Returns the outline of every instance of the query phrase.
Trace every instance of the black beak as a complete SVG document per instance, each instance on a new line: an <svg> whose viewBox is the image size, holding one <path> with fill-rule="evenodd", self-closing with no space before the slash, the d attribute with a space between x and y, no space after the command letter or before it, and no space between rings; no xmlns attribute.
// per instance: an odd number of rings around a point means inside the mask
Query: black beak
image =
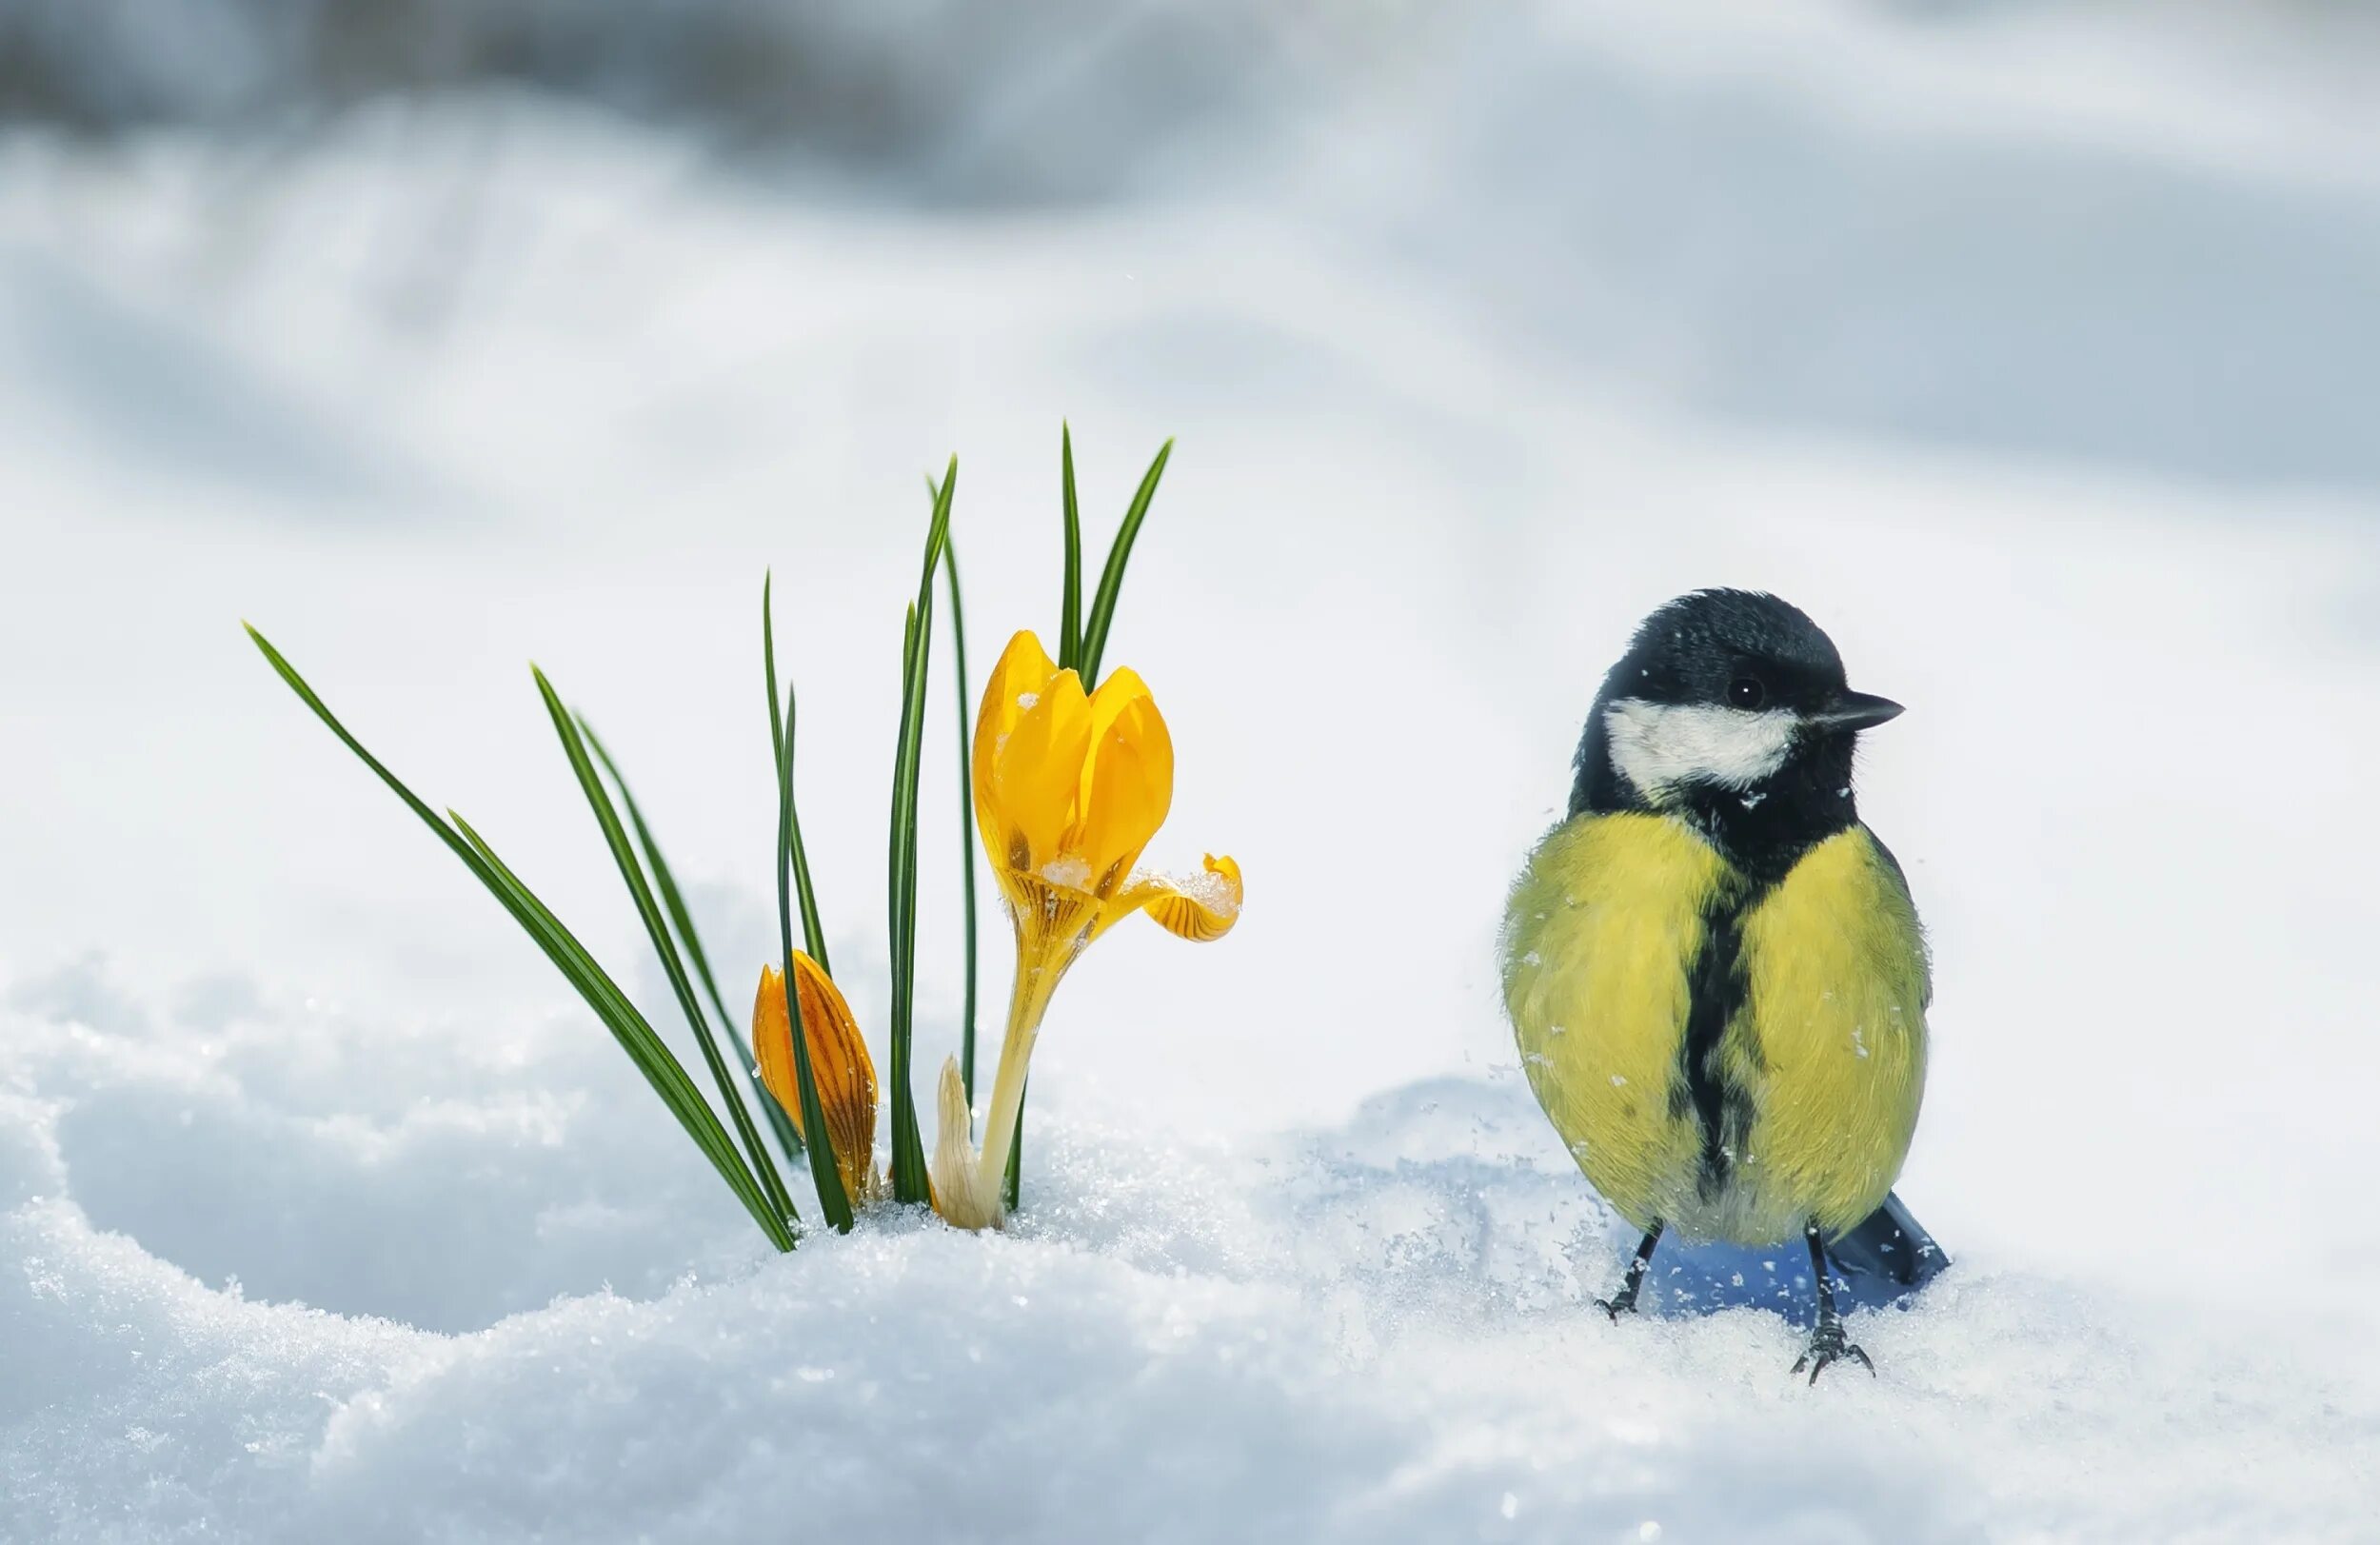
<svg viewBox="0 0 2380 1545"><path fill-rule="evenodd" d="M1815 727L1833 732L1852 732L1875 727L1900 715L1904 710L1902 704L1879 696L1846 690L1835 696L1827 706L1808 715L1806 722Z"/></svg>

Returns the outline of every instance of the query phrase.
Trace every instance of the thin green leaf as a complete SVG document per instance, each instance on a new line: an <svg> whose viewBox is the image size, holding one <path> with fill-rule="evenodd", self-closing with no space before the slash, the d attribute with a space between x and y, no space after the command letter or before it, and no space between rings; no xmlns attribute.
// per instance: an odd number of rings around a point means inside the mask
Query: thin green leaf
<svg viewBox="0 0 2380 1545"><path fill-rule="evenodd" d="M590 749L618 791L679 942L692 964L741 1061L748 1083L788 1160L801 1161L803 1148L798 1131L761 1080L754 1049L736 1029L737 1018L729 1011L713 974L691 914L636 798L608 751L582 712L573 716Z"/></svg>
<svg viewBox="0 0 2380 1545"><path fill-rule="evenodd" d="M934 600L934 582L947 537L958 469L954 455L940 485L926 540L918 597L905 617L902 703L890 819L888 908L893 958L890 1075L892 1104L892 1175L895 1198L905 1203L924 1203L930 1196L911 1080L916 952L917 804Z"/></svg>
<svg viewBox="0 0 2380 1545"><path fill-rule="evenodd" d="M627 998L551 913L518 879L466 820L449 810L448 816L493 878L493 887L525 928L528 929L625 1045L632 1040L665 1061L663 1070L676 1095L701 1119L714 1163L733 1170L735 1188L758 1218L771 1218L770 1203L737 1154L726 1133L666 1046ZM784 1251L793 1248L795 1218L781 1218L771 1237Z"/></svg>
<svg viewBox="0 0 2380 1545"><path fill-rule="evenodd" d="M1020 1089L1018 1113L1003 1180L1004 1204L1012 1213L1020 1206L1021 1198L1021 1154L1025 1100L1029 1091L1029 1078Z"/></svg>
<svg viewBox="0 0 2380 1545"><path fill-rule="evenodd" d="M765 684L768 703L774 773L782 780L784 752L784 741L783 718L779 703L778 683L773 643L773 570L764 570L763 609Z"/></svg>
<svg viewBox="0 0 2380 1545"><path fill-rule="evenodd" d="M779 813L776 874L780 919L782 965L803 1133L811 1135L809 1167L822 1210L830 1225L846 1233L853 1224L853 1209L843 1183L813 1074L798 981L792 928L796 820L793 782L792 727L794 707L789 687L777 760ZM767 675L771 684L776 681L772 630L764 586L764 637ZM778 710L771 697L772 724L778 722ZM824 969L824 962L813 949L811 956Z"/></svg>
<svg viewBox="0 0 2380 1545"><path fill-rule="evenodd" d="M960 828L962 842L963 955L964 959L962 1072L963 1084L971 1108L975 1090L978 997L978 960L975 834L971 768L970 700L961 582L954 540L946 538L943 553L955 664L957 718L955 750L960 800Z"/></svg>
<svg viewBox="0 0 2380 1545"><path fill-rule="evenodd" d="M574 720L588 747L617 791L679 941L721 1020L730 1026L737 1021L725 1004L691 917L668 865L631 789L615 761L583 711L573 710Z"/></svg>
<svg viewBox="0 0 2380 1545"><path fill-rule="evenodd" d="M1085 691L1096 688L1113 616L1131 553L1175 445L1169 438L1160 448L1140 484L1113 542L1086 625L1078 669Z"/></svg>
<svg viewBox="0 0 2380 1545"><path fill-rule="evenodd" d="M243 624L274 670L327 728L446 845L528 935L594 1011L690 1139L752 1214L764 1235L782 1251L794 1248L794 1236L785 1218L772 1211L752 1174L737 1155L727 1134L667 1047L576 940L458 816L449 825L358 741L279 651L252 625Z"/></svg>
<svg viewBox="0 0 2380 1545"><path fill-rule="evenodd" d="M697 997L679 950L627 834L597 772L574 718L542 669L532 665L532 674L556 732L663 968L765 1197L788 1218L796 1216L795 1208L717 1041L717 1036Z"/></svg>
<svg viewBox="0 0 2380 1545"><path fill-rule="evenodd" d="M771 575L764 574L764 650L775 765L781 782L791 776L786 765L793 753L797 715L796 693L788 683L781 719L773 642L773 606L771 603ZM832 973L797 810L792 814L789 838L793 875L799 900L805 952L831 977Z"/></svg>
<svg viewBox="0 0 2380 1545"><path fill-rule="evenodd" d="M1082 646L1081 617L1081 531L1069 426L1061 420L1061 486L1063 520L1063 578L1059 665L1062 668L1074 668L1081 663Z"/></svg>
<svg viewBox="0 0 2380 1545"><path fill-rule="evenodd" d="M489 867L501 872L501 865L488 855L485 859L475 838L466 842L469 828L458 820L452 826L436 815L381 763L363 747L273 646L252 625L247 629L280 675L346 745L367 764L438 836L522 922L541 947L551 947L552 941L537 922L517 908L513 895ZM664 1099L675 1100L684 1096L708 1113L674 1058L654 1036L650 1045L660 1053L661 1070L665 1081ZM600 977L602 973L565 930L561 929L564 951ZM521 885L518 887L532 912L543 913L542 904ZM727 1152L724 1129L715 1130L719 1147ZM697 1143L708 1143L711 1135L698 1132ZM633 1016L637 1024L642 1024L641 1016ZM717 1128L715 1116L708 1125ZM550 926L560 931L557 920ZM501 873L508 881L508 870Z"/></svg>

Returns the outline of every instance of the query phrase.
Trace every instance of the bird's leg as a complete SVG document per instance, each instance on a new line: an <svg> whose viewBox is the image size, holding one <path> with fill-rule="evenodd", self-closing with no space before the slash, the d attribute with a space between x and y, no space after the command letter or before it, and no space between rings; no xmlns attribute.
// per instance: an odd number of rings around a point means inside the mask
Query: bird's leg
<svg viewBox="0 0 2380 1545"><path fill-rule="evenodd" d="M1836 1308L1827 1258L1815 1223L1806 1226L1805 1233L1816 1290L1816 1323L1806 1350L1790 1370L1795 1375L1808 1370L1810 1382L1814 1386L1820 1373L1836 1360L1853 1359L1874 1375L1874 1363L1859 1346L1847 1341Z"/></svg>
<svg viewBox="0 0 2380 1545"><path fill-rule="evenodd" d="M1622 1313L1636 1313L1639 1288L1663 1230L1663 1225L1657 1222L1643 1237L1627 1269L1622 1286L1611 1299L1597 1298L1596 1306L1605 1311L1615 1323Z"/></svg>

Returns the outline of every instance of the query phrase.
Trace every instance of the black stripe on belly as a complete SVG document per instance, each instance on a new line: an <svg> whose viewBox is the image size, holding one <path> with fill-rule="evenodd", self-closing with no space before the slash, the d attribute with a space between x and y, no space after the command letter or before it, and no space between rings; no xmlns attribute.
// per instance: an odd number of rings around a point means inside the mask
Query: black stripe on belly
<svg viewBox="0 0 2380 1545"><path fill-rule="evenodd" d="M1750 994L1748 973L1742 952L1742 921L1768 888L1732 880L1716 888L1702 911L1702 944L1689 970L1690 1001L1677 1071L1669 1095L1673 1117L1693 1116L1701 1137L1701 1155L1697 1189L1707 1199L1723 1191L1754 1117L1751 1092L1724 1076L1719 1050L1727 1030Z"/></svg>

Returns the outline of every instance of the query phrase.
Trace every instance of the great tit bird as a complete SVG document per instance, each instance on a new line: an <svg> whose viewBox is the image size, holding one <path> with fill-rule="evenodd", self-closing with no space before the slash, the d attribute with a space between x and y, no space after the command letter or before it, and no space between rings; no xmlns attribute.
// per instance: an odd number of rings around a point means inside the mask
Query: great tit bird
<svg viewBox="0 0 2380 1545"><path fill-rule="evenodd" d="M1755 1248L1803 1238L1815 1280L1816 1323L1795 1374L1847 1358L1874 1369L1841 1328L1828 1259L1914 1284L1948 1262L1891 1192L1912 1140L1922 1097L1931 983L1927 945L1899 863L1858 818L1852 784L1855 737L1903 712L1895 702L1850 689L1836 646L1803 612L1772 595L1726 589L1693 592L1653 612L1601 684L1578 748L1568 815L1536 847L1511 894L1501 941L1503 992L1531 1087L1595 1189L1643 1236L1619 1290L1600 1306L1614 1317L1635 1310L1644 1273L1664 1232Z"/></svg>

